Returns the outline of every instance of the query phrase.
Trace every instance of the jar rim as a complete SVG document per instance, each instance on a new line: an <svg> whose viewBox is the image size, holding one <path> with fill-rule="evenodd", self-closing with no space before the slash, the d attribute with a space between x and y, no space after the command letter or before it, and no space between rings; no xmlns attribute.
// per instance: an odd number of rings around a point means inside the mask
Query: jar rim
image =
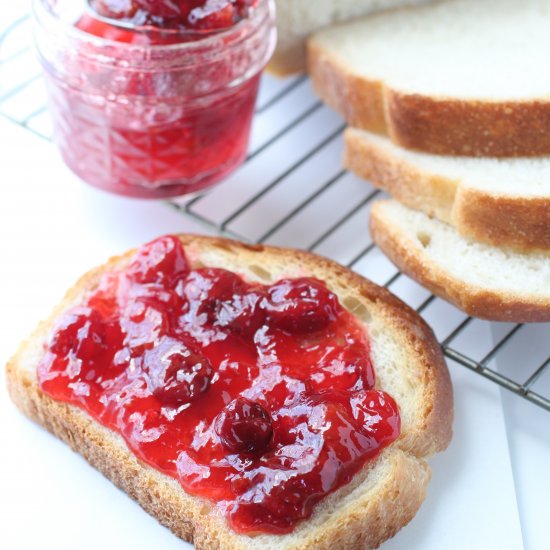
<svg viewBox="0 0 550 550"><path fill-rule="evenodd" d="M243 37L243 32L250 28L251 32L275 11L274 0L260 0L258 5L253 11L251 17L244 18L236 24L228 28L209 32L190 41L171 44L137 44L120 42L93 35L78 28L74 25L70 25L58 18L47 7L48 0L32 0L32 10L35 21L55 26L65 36L101 46L115 46L122 51L151 51L160 52L191 51L197 49L208 49L209 45L214 46L219 44L218 39L228 37L240 41ZM189 31L190 35L198 36L196 32Z"/></svg>

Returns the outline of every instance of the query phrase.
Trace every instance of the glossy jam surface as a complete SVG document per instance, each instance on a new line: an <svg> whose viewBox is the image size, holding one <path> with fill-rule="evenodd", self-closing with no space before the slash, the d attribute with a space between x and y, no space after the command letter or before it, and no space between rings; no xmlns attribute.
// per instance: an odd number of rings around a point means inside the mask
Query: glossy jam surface
<svg viewBox="0 0 550 550"><path fill-rule="evenodd" d="M56 139L65 163L83 180L101 189L121 195L142 198L164 198L197 192L221 181L242 164L246 157L252 120L259 82L259 74L205 108L201 105L163 105L155 100L155 84L142 77L128 80L126 94L119 96L120 103L105 108L105 102L91 103L82 92L60 86L54 81L48 81L50 105L53 115Z"/></svg>
<svg viewBox="0 0 550 550"><path fill-rule="evenodd" d="M223 29L233 26L248 16L250 10L256 5L258 0L89 0L88 4L96 13L102 17L120 21L127 25L138 27L154 27L179 31L210 31Z"/></svg>
<svg viewBox="0 0 550 550"><path fill-rule="evenodd" d="M258 48L257 35L249 45L223 33L239 23L247 24L246 18L256 7L256 2L220 0L210 1L98 0L89 4L89 8L74 25L83 32L82 43L59 60L60 68L45 67L56 138L66 164L85 181L102 189L124 195L147 198L159 198L193 193L220 182L245 160L262 64L252 71L250 58L265 56L265 48ZM167 49L161 46L185 46L190 42L202 45L190 51ZM88 40L87 36L106 40L101 43ZM216 36L216 46L209 42L211 36ZM268 42L270 35L267 28L263 34ZM256 55L250 48L261 50Z"/></svg>
<svg viewBox="0 0 550 550"><path fill-rule="evenodd" d="M185 491L211 500L223 512L234 530L245 533L287 533L311 514L316 503L352 479L362 466L398 437L401 425L397 405L388 394L374 389L375 379L366 331L319 279L283 279L269 286L248 283L237 274L217 268L196 267L192 269L179 240L165 236L142 247L126 269L104 275L98 287L82 305L63 313L52 333L37 373L40 386L49 396L82 407L101 423L121 434L137 457L160 471L179 480Z"/></svg>

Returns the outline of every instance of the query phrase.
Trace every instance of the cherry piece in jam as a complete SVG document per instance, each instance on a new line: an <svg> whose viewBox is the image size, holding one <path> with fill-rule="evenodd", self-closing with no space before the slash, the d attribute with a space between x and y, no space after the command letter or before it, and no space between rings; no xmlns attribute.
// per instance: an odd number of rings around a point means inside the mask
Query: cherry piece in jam
<svg viewBox="0 0 550 550"><path fill-rule="evenodd" d="M390 395L375 389L375 377L365 327L339 304L338 298L319 280L312 278L284 279L269 286L250 283L237 274L223 269L192 265L178 238L167 236L142 246L123 269L105 274L83 304L64 313L57 324L38 369L40 389L53 398L81 407L100 423L120 434L138 459L178 481L186 492L211 501L238 533L290 533L301 520L310 517L317 502L352 480L365 464L400 435L399 409Z"/></svg>
<svg viewBox="0 0 550 550"><path fill-rule="evenodd" d="M135 259L130 265L127 272L130 278L136 282L141 284L148 283L164 283L171 284L186 275L188 271L188 266L181 243L176 237L167 236L158 239L141 248Z"/></svg>
<svg viewBox="0 0 550 550"><path fill-rule="evenodd" d="M188 300L196 305L196 315L205 315L210 323L216 322L216 312L221 303L231 300L235 294L242 293L245 289L245 285L243 280L235 274L223 269L211 268L204 268L193 271L187 279L183 288L183 293Z"/></svg>
<svg viewBox="0 0 550 550"><path fill-rule="evenodd" d="M187 17L188 24L193 28L199 30L210 30L227 28L235 24L243 18L239 9L243 3L237 1L235 2L210 0L203 5L190 10Z"/></svg>
<svg viewBox="0 0 550 550"><path fill-rule="evenodd" d="M264 293L259 289L249 290L243 280L235 274L224 269L204 268L195 271L188 277L182 291L186 299L194 305L194 312L195 316L204 318L208 324L227 328L245 334L253 334L262 324L266 316L259 305Z"/></svg>
<svg viewBox="0 0 550 550"><path fill-rule="evenodd" d="M265 315L259 305L263 297L262 292L256 291L251 291L238 294L234 294L231 299L219 303L216 312L217 317L216 324L222 327L228 327L233 330L243 334L254 334L263 324L265 319Z"/></svg>
<svg viewBox="0 0 550 550"><path fill-rule="evenodd" d="M269 413L259 404L244 398L237 398L228 405L220 414L215 422L215 430L220 438L222 444L230 453L256 453L265 451L268 446L273 435L273 429Z"/></svg>
<svg viewBox="0 0 550 550"><path fill-rule="evenodd" d="M104 345L104 328L101 318L97 312L87 307L77 307L66 313L58 326L49 346L52 353L62 357L72 355L82 360L92 360L100 352L100 348Z"/></svg>
<svg viewBox="0 0 550 550"><path fill-rule="evenodd" d="M151 26L166 29L177 30L214 31L231 27L246 17L250 9L256 4L257 0L88 0L89 6L101 17L112 19L114 24L118 20L130 25L137 27Z"/></svg>
<svg viewBox="0 0 550 550"><path fill-rule="evenodd" d="M210 362L206 357L194 352L191 348L179 341L162 337L155 347L146 353L144 359L144 369L153 374L154 386L153 393L162 403L174 406L178 406L193 401L203 394L208 389L213 372Z"/></svg>
<svg viewBox="0 0 550 550"><path fill-rule="evenodd" d="M175 293L167 289L160 288L156 285L147 284L132 287L128 292L128 300L121 312L119 323L122 330L125 335L124 343L130 357L139 357L147 350L154 348L162 336L170 331L172 321L184 308L184 304Z"/></svg>
<svg viewBox="0 0 550 550"><path fill-rule="evenodd" d="M371 360L361 349L346 347L328 350L322 361L320 362L318 371L311 376L310 383L312 387L315 391L321 391L329 389L353 389L360 390L373 388L375 383L375 375Z"/></svg>
<svg viewBox="0 0 550 550"><path fill-rule="evenodd" d="M134 0L88 0L89 5L96 13L105 18L120 19L127 19L131 18L136 14L138 7Z"/></svg>
<svg viewBox="0 0 550 550"><path fill-rule="evenodd" d="M337 318L338 304L335 296L320 281L309 278L291 280L281 280L267 289L268 298L262 304L272 324L277 327L295 333L316 331L326 327Z"/></svg>
<svg viewBox="0 0 550 550"><path fill-rule="evenodd" d="M143 10L151 16L170 19L173 18L180 18L181 14L179 5L186 2L179 0L133 0L133 3L137 9Z"/></svg>
<svg viewBox="0 0 550 550"><path fill-rule="evenodd" d="M389 442L393 441L399 434L399 428L400 426L396 412L398 410L395 402L392 397L385 393L379 391L371 390L369 391L357 392L352 395L350 401L353 417L362 426L362 431L374 437L379 442L385 440Z"/></svg>

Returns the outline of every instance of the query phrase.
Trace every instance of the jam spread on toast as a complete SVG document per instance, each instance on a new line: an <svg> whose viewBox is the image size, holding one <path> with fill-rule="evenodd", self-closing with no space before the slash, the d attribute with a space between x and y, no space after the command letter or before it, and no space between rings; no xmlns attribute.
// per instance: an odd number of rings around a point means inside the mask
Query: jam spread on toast
<svg viewBox="0 0 550 550"><path fill-rule="evenodd" d="M191 266L179 239L168 235L143 246L125 268L102 275L97 286L79 305L63 313L55 325L37 372L41 389L51 397L80 407L102 424L120 434L137 457L159 471L178 480L186 492L211 500L238 533L290 533L299 521L310 517L316 503L348 482L400 434L400 418L397 405L390 395L377 389L365 326L346 310L322 281L308 277L280 280L268 286L250 282L234 272L212 267Z"/></svg>

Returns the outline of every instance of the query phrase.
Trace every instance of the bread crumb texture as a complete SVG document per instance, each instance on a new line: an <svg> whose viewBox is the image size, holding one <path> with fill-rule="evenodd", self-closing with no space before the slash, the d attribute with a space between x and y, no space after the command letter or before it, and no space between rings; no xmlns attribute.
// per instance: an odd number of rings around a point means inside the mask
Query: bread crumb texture
<svg viewBox="0 0 550 550"><path fill-rule="evenodd" d="M431 330L418 315L390 293L337 264L316 255L285 249L246 245L229 240L186 235L180 237L194 268L201 266L221 267L239 273L249 280L264 283L286 277L309 275L323 279L345 305L360 318L369 334L379 387L394 397L399 405L402 418L401 437L371 462L348 484L326 498L316 507L312 517L298 525L293 534L245 536L236 534L208 501L185 493L177 481L140 462L129 450L121 437L98 423L77 407L53 400L41 392L36 382L36 369L43 352L43 344L56 317L67 308L82 301L96 286L102 273L125 266L134 251L112 259L103 266L84 275L68 293L47 321L42 322L9 362L6 369L9 392L16 405L27 415L65 442L179 537L195 544L198 549L375 549L412 519L424 499L431 472L424 458L446 448L450 440L453 409L452 390L448 371L439 346Z"/></svg>

